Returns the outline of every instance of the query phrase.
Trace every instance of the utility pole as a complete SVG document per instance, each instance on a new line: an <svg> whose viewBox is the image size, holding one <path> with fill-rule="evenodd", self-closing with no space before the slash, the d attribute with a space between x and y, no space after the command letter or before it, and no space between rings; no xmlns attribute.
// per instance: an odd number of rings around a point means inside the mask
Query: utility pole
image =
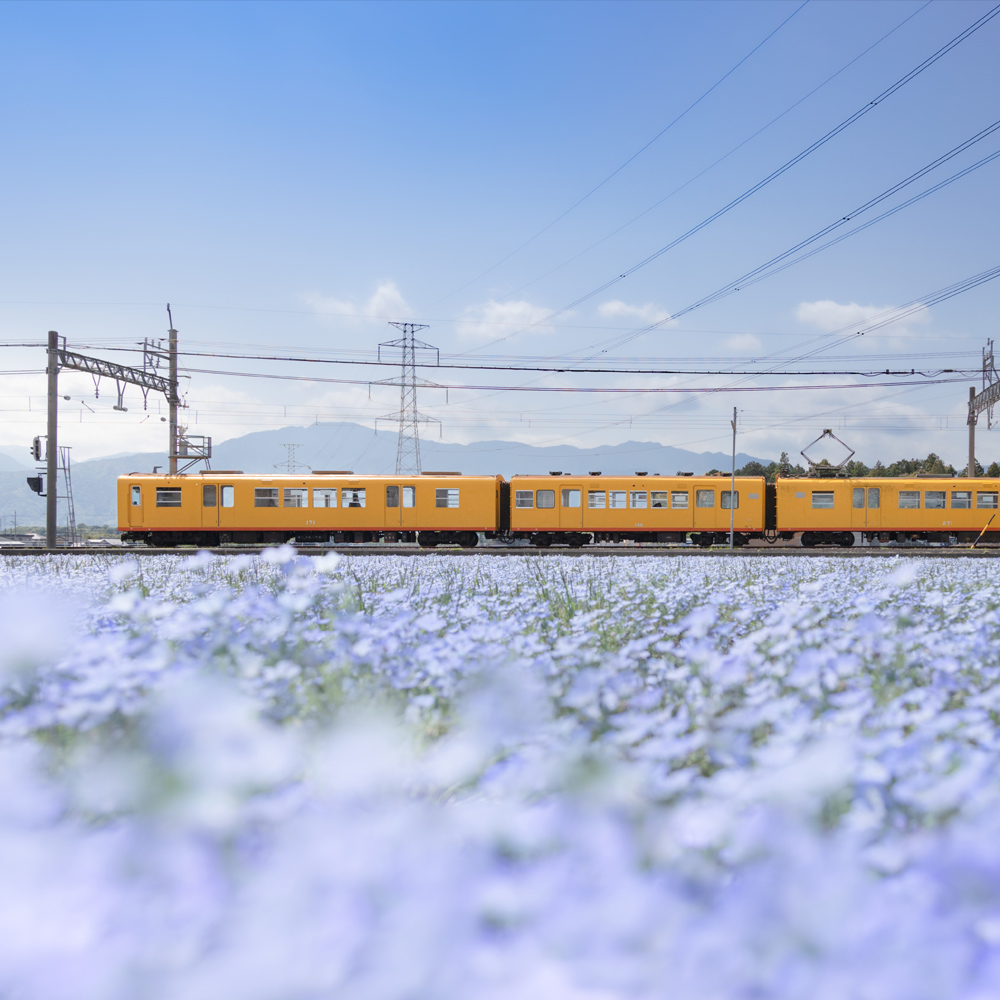
<svg viewBox="0 0 1000 1000"><path fill-rule="evenodd" d="M177 389L178 383L177 331L173 326L171 310L168 302L167 307L169 327L168 355L169 367L168 376L173 392L168 396L169 412L169 445L168 458L170 475L176 475L178 470L178 407L179 401Z"/></svg>
<svg viewBox="0 0 1000 1000"><path fill-rule="evenodd" d="M48 401L46 455L46 548L55 548L57 544L57 519L58 415L59 334L55 331L48 331L47 363Z"/></svg>
<svg viewBox="0 0 1000 1000"><path fill-rule="evenodd" d="M400 386L400 407L398 412L382 418L398 420L398 438L395 471L397 475L409 472L420 473L421 465L418 426L420 422L430 422L435 419L421 415L417 407L417 387L439 387L434 383L416 376L416 356L418 350L434 351L439 365L440 357L438 348L414 338L415 331L427 328L427 324L390 321L390 325L402 331L403 337L396 340L379 344L379 361L382 347L398 349L402 352L402 369L399 379L382 380L373 384Z"/></svg>
<svg viewBox="0 0 1000 1000"><path fill-rule="evenodd" d="M978 417L975 407L976 390L973 385L969 390L969 412L968 416L969 438L968 475L970 479L975 478L976 473L975 468L975 430Z"/></svg>
<svg viewBox="0 0 1000 1000"><path fill-rule="evenodd" d="M733 436L732 441L731 493L730 494L730 521L729 544L730 549L734 549L734 515L736 502L735 479L736 432L737 428L737 410L734 406L731 424Z"/></svg>

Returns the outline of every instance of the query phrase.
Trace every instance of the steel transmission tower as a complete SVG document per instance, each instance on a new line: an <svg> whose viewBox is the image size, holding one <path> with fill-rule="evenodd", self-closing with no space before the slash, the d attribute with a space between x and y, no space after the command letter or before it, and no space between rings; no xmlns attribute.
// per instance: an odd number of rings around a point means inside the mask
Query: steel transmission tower
<svg viewBox="0 0 1000 1000"><path fill-rule="evenodd" d="M398 412L385 415L382 419L398 420L398 439L395 471L397 475L405 473L421 473L421 465L418 424L423 423L440 422L433 418L422 415L417 408L417 386L437 388L437 384L416 376L417 351L435 352L435 363L440 364L439 349L415 338L416 331L428 328L426 324L391 321L390 325L402 331L403 336L396 340L380 343L378 357L380 361L382 349L397 349L401 351L401 376L396 379L382 380L373 384L400 386L400 404Z"/></svg>

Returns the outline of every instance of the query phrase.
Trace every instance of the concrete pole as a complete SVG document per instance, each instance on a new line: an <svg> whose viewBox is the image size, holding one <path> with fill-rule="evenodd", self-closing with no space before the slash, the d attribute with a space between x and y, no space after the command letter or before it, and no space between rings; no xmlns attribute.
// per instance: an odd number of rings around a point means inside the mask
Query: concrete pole
<svg viewBox="0 0 1000 1000"><path fill-rule="evenodd" d="M168 467L170 475L176 475L178 466L178 381L177 330L173 328L172 323L169 332L168 352L169 360L169 378L171 385L172 395L169 401L169 442Z"/></svg>
<svg viewBox="0 0 1000 1000"><path fill-rule="evenodd" d="M735 479L736 430L737 424L737 410L734 406L733 417L731 424L733 433L732 448L731 484L730 505L730 520L729 545L730 549L734 549L734 515L736 502Z"/></svg>
<svg viewBox="0 0 1000 1000"><path fill-rule="evenodd" d="M57 544L57 511L58 489L57 475L58 447L58 350L59 334L55 331L49 331L47 354L48 400L46 458L46 547L55 548Z"/></svg>
<svg viewBox="0 0 1000 1000"><path fill-rule="evenodd" d="M969 433L969 445L968 476L970 479L975 478L975 436L976 416L973 410L973 405L976 394L976 390L973 385L969 391L969 415L968 419Z"/></svg>

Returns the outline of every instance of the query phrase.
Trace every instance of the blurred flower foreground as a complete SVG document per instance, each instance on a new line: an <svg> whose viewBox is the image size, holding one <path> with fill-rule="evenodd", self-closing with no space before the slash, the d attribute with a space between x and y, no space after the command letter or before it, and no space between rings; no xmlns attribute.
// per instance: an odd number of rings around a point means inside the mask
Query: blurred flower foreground
<svg viewBox="0 0 1000 1000"><path fill-rule="evenodd" d="M845 1000L986 1000L1000 995L1000 592L1000 564L983 560L430 557L305 558L279 548L259 557L62 557L0 560L0 998L39 1000L611 1000L615 998Z"/></svg>

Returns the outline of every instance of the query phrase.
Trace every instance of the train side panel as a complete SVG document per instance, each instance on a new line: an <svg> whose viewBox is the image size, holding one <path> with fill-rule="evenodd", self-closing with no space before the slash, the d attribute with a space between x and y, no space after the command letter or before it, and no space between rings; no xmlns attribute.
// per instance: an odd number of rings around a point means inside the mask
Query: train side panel
<svg viewBox="0 0 1000 1000"><path fill-rule="evenodd" d="M730 525L730 481L724 477L603 476L514 476L511 481L511 532L517 536L591 534L598 540L617 535L632 537L666 535L684 536L692 531L710 533L728 532ZM734 529L743 534L763 533L766 495L764 477L737 477Z"/></svg>
<svg viewBox="0 0 1000 1000"><path fill-rule="evenodd" d="M943 540L952 536L964 538L982 531L998 511L1000 503L1000 479L944 477L843 479L805 477L792 479L778 479L777 486L778 531L812 533L820 537L831 532L859 532L869 537L886 536L912 536ZM1000 530L1000 517L995 517L989 529L989 535Z"/></svg>
<svg viewBox="0 0 1000 1000"><path fill-rule="evenodd" d="M120 477L118 484L119 529L133 535L205 543L234 540L275 541L287 536L318 540L333 533L397 534L424 531L443 533L497 532L499 526L502 477L472 476L249 476L241 474L205 473L191 476L133 475Z"/></svg>

